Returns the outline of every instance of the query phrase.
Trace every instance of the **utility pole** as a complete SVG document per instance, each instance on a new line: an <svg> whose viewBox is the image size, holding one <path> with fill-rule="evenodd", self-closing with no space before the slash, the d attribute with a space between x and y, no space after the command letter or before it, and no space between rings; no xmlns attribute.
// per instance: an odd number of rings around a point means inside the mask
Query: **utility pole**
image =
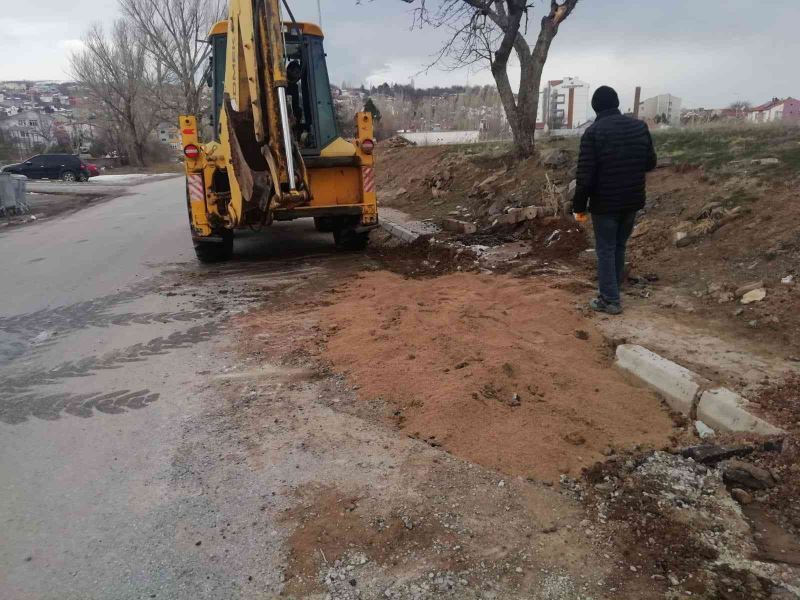
<svg viewBox="0 0 800 600"><path fill-rule="evenodd" d="M633 116L636 120L639 118L641 91L641 87L637 86L635 89L635 93L633 111Z"/></svg>
<svg viewBox="0 0 800 600"><path fill-rule="evenodd" d="M321 28L322 24L321 5L321 0L317 0L318 16L318 24Z"/></svg>

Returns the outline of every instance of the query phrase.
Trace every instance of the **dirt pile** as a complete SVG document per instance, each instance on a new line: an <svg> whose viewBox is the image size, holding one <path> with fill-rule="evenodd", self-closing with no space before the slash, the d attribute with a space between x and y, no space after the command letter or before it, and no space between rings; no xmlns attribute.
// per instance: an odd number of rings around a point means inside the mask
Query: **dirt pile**
<svg viewBox="0 0 800 600"><path fill-rule="evenodd" d="M604 456L633 445L661 447L668 443L673 428L669 416L651 392L628 382L613 368L604 342L589 320L575 313L573 296L544 282L468 274L453 274L430 280L409 280L383 271L365 274L339 291L336 303L323 308L323 321L331 325L324 357L360 387L359 395L366 399L380 397L395 407L393 421L410 435L478 463L510 474L554 480L562 473L574 473Z"/></svg>
<svg viewBox="0 0 800 600"><path fill-rule="evenodd" d="M788 373L784 379L763 389L754 404L766 420L796 434L800 433L800 376L796 373Z"/></svg>
<svg viewBox="0 0 800 600"><path fill-rule="evenodd" d="M474 253L467 248L458 248L448 245L432 243L425 239L420 239L414 243L405 245L373 245L369 251L370 256L376 259L382 267L390 271L409 277L434 277L458 271L473 271L478 269L477 258Z"/></svg>

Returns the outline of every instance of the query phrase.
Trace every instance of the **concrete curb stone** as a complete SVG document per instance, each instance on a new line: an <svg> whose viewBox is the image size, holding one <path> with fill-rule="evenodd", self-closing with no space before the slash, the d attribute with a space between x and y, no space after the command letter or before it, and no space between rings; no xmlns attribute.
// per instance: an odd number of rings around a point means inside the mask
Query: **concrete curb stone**
<svg viewBox="0 0 800 600"><path fill-rule="evenodd" d="M701 391L711 385L710 381L703 378L689 370L650 351L640 345L624 344L617 347L616 354L618 366L632 373L657 390L663 395L671 408L685 415L690 416Z"/></svg>
<svg viewBox="0 0 800 600"><path fill-rule="evenodd" d="M380 220L380 226L391 235L401 241L409 243L413 243L419 238L421 234L416 233L396 223L385 220Z"/></svg>
<svg viewBox="0 0 800 600"><path fill-rule="evenodd" d="M713 428L719 428L731 431L746 431L766 435L773 435L785 433L782 429L778 428L763 420L749 413L746 409L748 404L747 400L738 394L726 388L722 387L704 391L701 396L697 408L697 418Z"/></svg>
<svg viewBox="0 0 800 600"><path fill-rule="evenodd" d="M765 435L778 435L786 432L747 411L748 401L738 394L724 387L713 387L712 382L693 372L639 345L623 344L616 349L617 365L621 368L627 370L655 389L663 396L670 407L683 414L702 421L707 425L717 430L741 432L752 432Z"/></svg>

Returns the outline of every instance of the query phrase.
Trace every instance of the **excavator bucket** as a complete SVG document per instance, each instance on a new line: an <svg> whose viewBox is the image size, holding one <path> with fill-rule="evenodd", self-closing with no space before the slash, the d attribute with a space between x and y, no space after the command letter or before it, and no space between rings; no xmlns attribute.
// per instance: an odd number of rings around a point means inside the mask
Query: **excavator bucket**
<svg viewBox="0 0 800 600"><path fill-rule="evenodd" d="M255 137L254 118L251 110L237 111L232 108L229 94L225 94L224 103L224 108L227 118L227 125L231 156L231 162L242 193L243 199L252 205L258 206L262 210L266 210L272 193L273 183L268 162L262 154L260 146Z"/></svg>

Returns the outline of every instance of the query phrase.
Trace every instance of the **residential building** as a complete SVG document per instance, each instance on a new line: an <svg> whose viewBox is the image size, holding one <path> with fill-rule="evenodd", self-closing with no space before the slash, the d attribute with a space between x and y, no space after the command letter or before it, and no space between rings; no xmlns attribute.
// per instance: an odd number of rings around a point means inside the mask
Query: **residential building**
<svg viewBox="0 0 800 600"><path fill-rule="evenodd" d="M176 150L181 150L181 137L177 126L173 124L165 122L161 122L158 126L156 131L160 142Z"/></svg>
<svg viewBox="0 0 800 600"><path fill-rule="evenodd" d="M761 123L783 121L787 122L792 121L796 122L800 120L800 100L789 97L785 99L774 98L768 102L753 108L748 112L747 117L748 121L756 123Z"/></svg>
<svg viewBox="0 0 800 600"><path fill-rule="evenodd" d="M541 91L541 95L537 120L542 123L549 129L575 129L585 124L590 118L590 85L575 77L566 77L559 80L550 80L545 88Z"/></svg>
<svg viewBox="0 0 800 600"><path fill-rule="evenodd" d="M640 119L649 121L677 126L681 124L681 109L682 99L670 94L662 94L647 99L640 103L639 115Z"/></svg>
<svg viewBox="0 0 800 600"><path fill-rule="evenodd" d="M7 135L13 145L20 151L24 153L34 151L50 144L54 139L54 129L51 117L45 114L29 110L20 112L0 122L0 126Z"/></svg>

